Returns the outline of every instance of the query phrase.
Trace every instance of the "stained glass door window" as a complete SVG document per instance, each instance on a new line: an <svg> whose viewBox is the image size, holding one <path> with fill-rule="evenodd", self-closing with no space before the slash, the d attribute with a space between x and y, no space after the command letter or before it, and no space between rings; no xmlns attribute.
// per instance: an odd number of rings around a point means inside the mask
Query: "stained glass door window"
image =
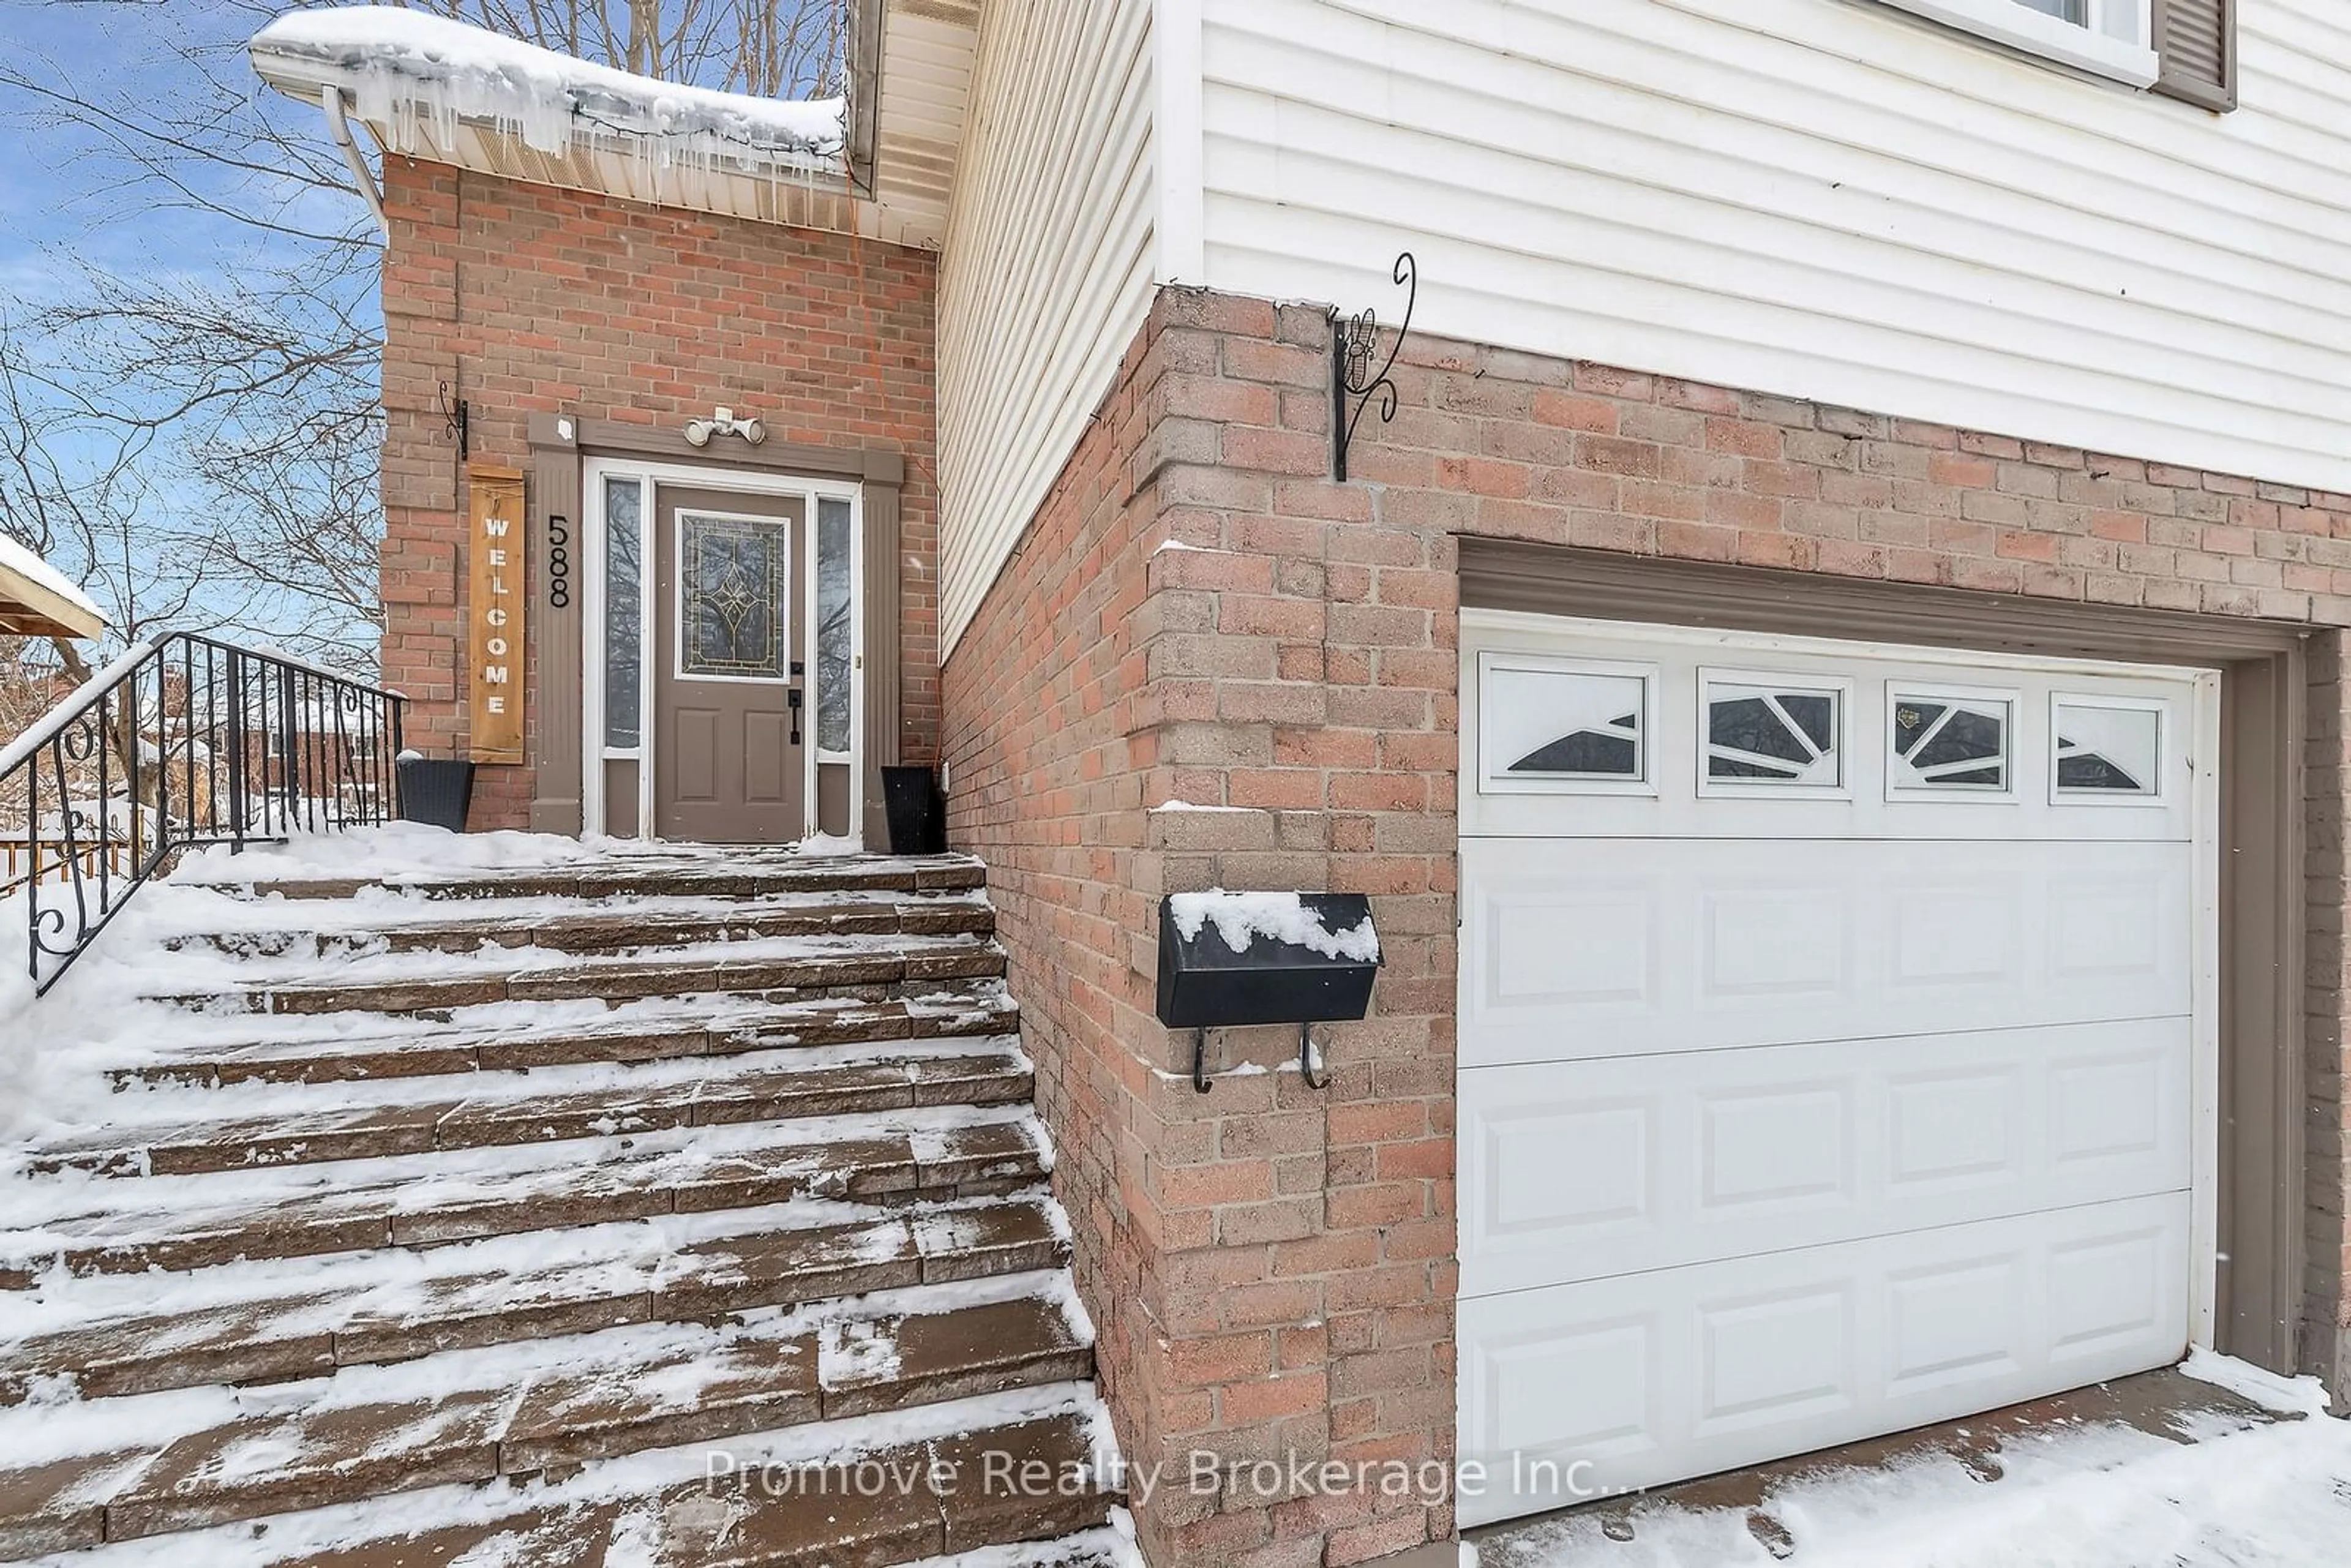
<svg viewBox="0 0 2351 1568"><path fill-rule="evenodd" d="M790 525L779 520L683 513L679 514L679 672L683 676L774 680L787 677Z"/></svg>

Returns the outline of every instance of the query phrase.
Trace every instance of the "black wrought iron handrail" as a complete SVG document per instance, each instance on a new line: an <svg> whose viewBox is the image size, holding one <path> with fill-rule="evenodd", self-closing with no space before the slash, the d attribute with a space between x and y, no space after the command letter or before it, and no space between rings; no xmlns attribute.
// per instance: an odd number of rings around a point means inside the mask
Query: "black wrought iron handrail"
<svg viewBox="0 0 2351 1568"><path fill-rule="evenodd" d="M281 653L256 651L185 632L135 645L0 752L0 833L30 841L30 870L10 877L6 894L24 899L29 973L37 994L46 993L140 888L189 848L285 841L296 834L379 824L396 815L402 697Z"/></svg>

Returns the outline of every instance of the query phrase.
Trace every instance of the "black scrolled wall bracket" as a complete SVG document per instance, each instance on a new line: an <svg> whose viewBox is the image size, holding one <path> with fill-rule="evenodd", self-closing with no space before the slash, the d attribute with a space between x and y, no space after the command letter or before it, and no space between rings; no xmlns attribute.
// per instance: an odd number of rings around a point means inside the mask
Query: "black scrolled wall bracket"
<svg viewBox="0 0 2351 1568"><path fill-rule="evenodd" d="M1322 1054L1311 1040L1311 1022L1301 1022L1299 1061L1301 1074L1309 1088L1319 1090L1328 1087L1329 1076L1322 1070ZM1207 1028L1203 1026L1196 1028L1192 1075L1196 1092L1206 1095L1213 1089L1205 1066Z"/></svg>
<svg viewBox="0 0 2351 1568"><path fill-rule="evenodd" d="M461 397L453 397L450 382L443 381L439 384L436 399L437 410L444 418L445 434L456 442L461 462L470 456L470 404Z"/></svg>
<svg viewBox="0 0 2351 1568"><path fill-rule="evenodd" d="M1334 306L1328 314L1332 334L1332 428L1334 479L1344 483L1348 477L1348 456L1357 426L1376 394L1382 423L1391 422L1398 407L1398 394L1391 374L1411 325L1416 300L1416 262L1411 251L1399 253L1393 269L1394 281L1407 290L1404 316L1386 358L1372 368L1378 346L1379 323L1376 310L1369 307L1344 319Z"/></svg>

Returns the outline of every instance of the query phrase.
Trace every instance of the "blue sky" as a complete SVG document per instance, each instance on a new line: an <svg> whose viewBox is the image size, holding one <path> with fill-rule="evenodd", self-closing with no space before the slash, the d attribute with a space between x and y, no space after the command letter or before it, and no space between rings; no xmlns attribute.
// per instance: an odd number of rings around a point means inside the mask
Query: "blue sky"
<svg viewBox="0 0 2351 1568"><path fill-rule="evenodd" d="M0 85L0 308L59 285L71 270L58 268L56 258L80 254L115 271L133 274L160 269L226 271L249 255L253 238L234 224L183 211L152 212L152 194L109 187L120 172L99 137L40 123L38 99ZM161 104L205 88L184 57L190 47L204 51L245 96L240 113L277 123L322 152L328 144L317 111L263 89L244 57L244 43L277 9L298 8L295 0L0 0L0 61L38 79L63 79L88 97ZM267 202L266 189L230 190L219 171L204 173L205 194ZM359 213L355 194L342 212L307 214L314 226L340 226ZM777 0L788 11L800 0Z"/></svg>
<svg viewBox="0 0 2351 1568"><path fill-rule="evenodd" d="M0 319L23 323L44 308L86 299L85 270L118 280L109 298L153 290L172 301L162 316L175 325L192 319L186 302L226 301L225 313L270 329L316 321L324 330L314 343L298 325L283 363L329 363L331 386L306 377L280 407L230 404L275 436L303 429L317 407L347 408L372 398L372 362L357 386L330 351L360 341L378 316L371 251L329 253L202 206L270 216L311 235L349 235L371 246L374 229L329 142L319 110L263 88L245 55L247 39L292 0L0 0ZM214 333L193 361L158 351L149 314L77 329L82 340L38 340L37 373L65 387L44 394L65 424L36 419L47 450L86 492L121 437L123 414L158 413L197 387L207 396L240 378L221 363L220 342L246 353L239 339ZM168 540L177 521L185 536L267 539L247 528L303 506L338 507L324 521L368 517L366 507L351 511L353 446L320 444L316 484L278 487L263 512L239 511L203 487L193 457L240 454L255 426L220 418L223 403L206 400L198 421L164 432L140 461L133 527L150 548L132 559L168 576L192 557ZM267 168L307 158L329 189L199 157L179 160L171 172L188 191L127 161L98 115L65 120L47 92L62 91L133 120L170 120L176 107L214 112L217 143ZM59 558L55 564L85 580L102 603L119 600L84 562ZM210 585L198 601L224 619L261 612L228 610ZM283 142L235 143L267 126L278 129ZM302 279L301 290L268 287L273 270ZM788 12L813 0L769 0ZM110 351L120 371L99 364Z"/></svg>
<svg viewBox="0 0 2351 1568"><path fill-rule="evenodd" d="M0 89L0 298L34 298L64 283L71 273L57 265L59 256L83 256L113 270L135 275L160 270L211 270L232 262L248 243L233 225L183 211L154 214L148 197L116 186L122 174L99 137L42 122L39 99ZM251 12L216 0L157 0L145 4L78 0L0 0L0 55L29 76L68 83L87 95L160 103L197 88L177 46L184 44L225 51L235 47L252 28ZM292 103L266 104L256 78L251 110L255 115L304 112Z"/></svg>
<svg viewBox="0 0 2351 1568"><path fill-rule="evenodd" d="M187 46L209 51L225 78L245 89L246 115L266 116L323 150L326 137L316 110L264 89L243 57L243 44L276 9L298 9L298 0L275 6L259 0L0 0L0 59L37 78L54 74L69 80L85 94L159 102L202 87L182 58ZM46 258L59 250L78 250L115 268L219 267L230 264L247 239L231 225L177 212L148 221L140 201L103 187L110 170L100 139L33 123L38 105L0 85L0 298L56 281L56 270Z"/></svg>
<svg viewBox="0 0 2351 1568"><path fill-rule="evenodd" d="M86 298L85 268L107 275L135 294L151 288L187 300L254 292L263 268L300 265L316 251L200 206L210 202L238 211L274 212L297 186L200 157L180 159L172 169L191 195L127 161L97 119L69 120L40 89L47 87L135 117L167 117L177 108L217 109L231 146L250 129L282 126L299 146L331 158L317 110L264 89L244 57L244 43L267 14L240 0L0 0L0 77L23 77L27 86L0 78L0 316L24 325L44 307ZM183 554L171 536L234 514L191 476L180 431L169 431L141 458L138 510L141 601L170 605ZM37 393L51 409L71 409L76 399L113 414L158 410L170 394L155 382L85 366L70 340L33 338L34 370L65 390ZM71 415L71 426L50 426L42 445L78 484L104 469L117 447L107 428ZM288 636L304 615L301 601L262 611L227 582L221 596L207 589L189 612L195 619L265 617L250 631ZM364 221L358 196L340 191L304 199L331 210L305 212L309 227L333 232ZM123 603L120 570L90 576L64 540L55 565L79 578L111 614ZM371 271L336 286L344 306L365 317L376 309ZM350 629L350 641L371 640L363 627ZM274 163L284 149L256 149Z"/></svg>

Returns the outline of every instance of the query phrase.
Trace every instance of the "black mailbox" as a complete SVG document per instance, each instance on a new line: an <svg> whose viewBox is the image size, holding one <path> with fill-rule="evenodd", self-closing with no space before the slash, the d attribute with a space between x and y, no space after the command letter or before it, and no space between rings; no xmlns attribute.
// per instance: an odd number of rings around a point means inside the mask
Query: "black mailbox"
<svg viewBox="0 0 2351 1568"><path fill-rule="evenodd" d="M1207 1028L1355 1019L1364 1017L1381 956L1366 895L1330 894L1239 894L1216 892L1173 895L1162 900L1156 1011L1169 1028Z"/></svg>

